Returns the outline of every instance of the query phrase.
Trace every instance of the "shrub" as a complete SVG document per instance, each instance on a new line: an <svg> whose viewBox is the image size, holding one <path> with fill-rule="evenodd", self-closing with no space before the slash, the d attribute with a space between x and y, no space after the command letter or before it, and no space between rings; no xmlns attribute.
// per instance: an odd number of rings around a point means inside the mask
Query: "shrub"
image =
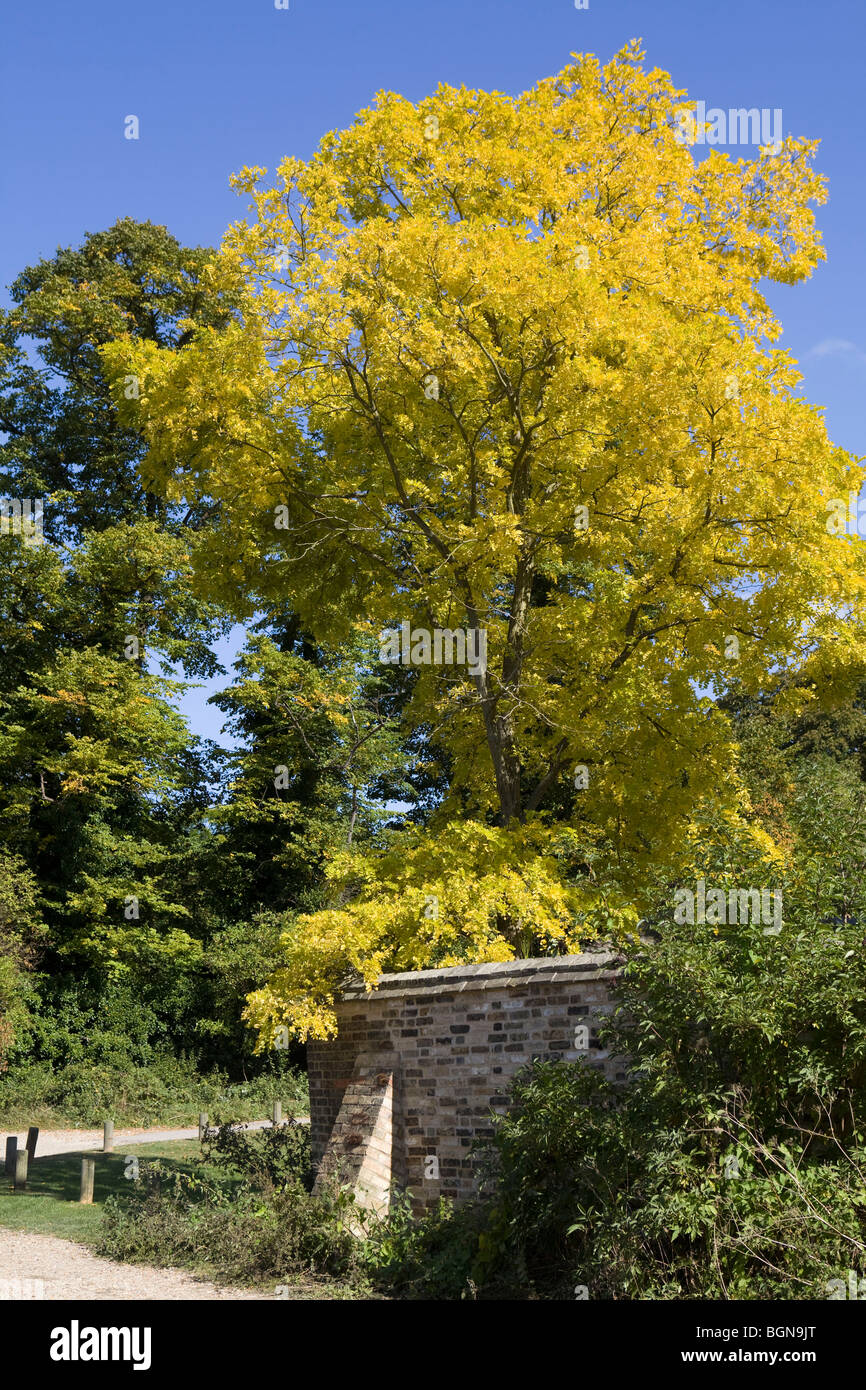
<svg viewBox="0 0 866 1390"><path fill-rule="evenodd" d="M205 1269L224 1279L255 1284L272 1281L276 1283L302 1275L347 1280L358 1289L365 1284L360 1244L351 1229L356 1211L352 1195L338 1191L311 1194L299 1178L284 1177L279 1188L263 1191L255 1182L243 1179L239 1186L222 1185L178 1173L170 1174L161 1163L141 1164L141 1176L133 1193L123 1199L109 1198L105 1206L98 1251L109 1258Z"/></svg>
<svg viewBox="0 0 866 1390"><path fill-rule="evenodd" d="M780 935L766 936L751 926L666 925L662 942L632 950L619 990L620 1012L601 1034L605 1047L630 1059L630 1083L616 1086L583 1064L540 1063L516 1082L511 1112L497 1122L489 1155L489 1227L481 1234L471 1275L483 1287L567 1297L577 1284L589 1286L592 1298L821 1298L829 1281L866 1264L866 955L856 921L798 923L796 913Z"/></svg>
<svg viewBox="0 0 866 1390"><path fill-rule="evenodd" d="M408 1198L397 1194L387 1216L369 1224L363 1248L364 1260L372 1281L379 1287L403 1298L447 1300L476 1297L477 1289L472 1276L480 1240L489 1217L485 1203L468 1203L458 1207L442 1198L436 1208L417 1217L413 1216Z"/></svg>
<svg viewBox="0 0 866 1390"><path fill-rule="evenodd" d="M614 1085L585 1064L540 1063L515 1082L511 1112L496 1120L486 1162L485 1223L465 1272L482 1295L573 1297L576 1286L587 1286L592 1298L826 1298L829 1282L866 1266L866 889L862 874L864 789L854 769L817 759L793 778L787 808L793 837L790 852L765 865L741 862L723 827L708 826L695 874L722 888L771 882L783 892L783 927L777 934L749 921L719 925L676 922L672 896L662 897L647 939L627 949L616 1014L600 1032L603 1046L629 1061L629 1083Z"/></svg>
<svg viewBox="0 0 866 1390"><path fill-rule="evenodd" d="M36 909L37 887L35 877L16 856L0 849L0 1074L8 1065L9 1056L26 1044L32 1024L31 1007L35 994L31 972L43 938L44 930Z"/></svg>
<svg viewBox="0 0 866 1390"><path fill-rule="evenodd" d="M0 1078L0 1119L8 1126L38 1123L44 1127L72 1125L96 1126L109 1116L117 1123L135 1126L161 1124L191 1126L201 1110L235 1121L263 1118L277 1098L288 1106L306 1109L307 1099L306 1075L296 1072L266 1074L247 1082L231 1083L224 1072L199 1073L194 1062L166 1054L155 1054L149 1065L137 1067L80 1060L55 1070L47 1062L12 1066Z"/></svg>
<svg viewBox="0 0 866 1390"><path fill-rule="evenodd" d="M314 1176L312 1165L309 1127L289 1121L281 1125L253 1131L227 1124L206 1131L201 1143L204 1160L214 1166L243 1173L252 1185L264 1190L293 1187L298 1183L307 1191L312 1191Z"/></svg>

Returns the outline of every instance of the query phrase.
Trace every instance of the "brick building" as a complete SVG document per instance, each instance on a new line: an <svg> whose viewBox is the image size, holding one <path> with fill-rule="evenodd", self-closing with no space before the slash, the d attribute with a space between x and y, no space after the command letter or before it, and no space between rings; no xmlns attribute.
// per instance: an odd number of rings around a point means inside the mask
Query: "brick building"
<svg viewBox="0 0 866 1390"><path fill-rule="evenodd" d="M312 1148L320 1175L336 1174L355 1190L362 1204L378 1210L387 1209L392 1184L407 1188L418 1211L437 1202L439 1195L463 1201L476 1190L477 1166L471 1150L478 1140L491 1132L491 1112L504 1111L511 1077L535 1057L557 1057L602 1068L612 1079L625 1077L624 1063L601 1050L597 1035L597 1021L612 1009L609 987L617 974L611 954L597 953L384 975L373 992L360 984L346 990L337 1005L338 1037L329 1042L311 1042L308 1049Z"/></svg>

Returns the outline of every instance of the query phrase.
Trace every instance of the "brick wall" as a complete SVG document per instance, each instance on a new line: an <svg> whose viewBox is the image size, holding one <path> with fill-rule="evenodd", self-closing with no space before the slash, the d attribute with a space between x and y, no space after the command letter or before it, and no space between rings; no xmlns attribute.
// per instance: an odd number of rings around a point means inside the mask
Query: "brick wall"
<svg viewBox="0 0 866 1390"><path fill-rule="evenodd" d="M602 1068L611 1078L624 1078L624 1063L600 1049L596 1021L611 1010L610 985L616 974L610 954L597 953L381 976L375 992L358 985L347 990L337 1005L339 1036L333 1041L308 1044L312 1154L321 1174L336 1173L353 1188L364 1205L384 1208L389 1182L407 1187L418 1209L434 1204L440 1195L463 1201L475 1191L476 1165L471 1153L474 1142L491 1132L490 1111L504 1111L510 1078L535 1057L557 1057Z"/></svg>

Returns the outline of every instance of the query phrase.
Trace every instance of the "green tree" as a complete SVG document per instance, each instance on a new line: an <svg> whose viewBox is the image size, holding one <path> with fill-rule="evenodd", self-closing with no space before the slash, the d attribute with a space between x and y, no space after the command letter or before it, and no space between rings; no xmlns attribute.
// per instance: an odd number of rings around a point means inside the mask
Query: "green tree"
<svg viewBox="0 0 866 1390"><path fill-rule="evenodd" d="M227 758L225 799L212 813L219 831L213 852L229 857L232 869L224 876L232 885L237 916L267 907L274 909L310 907L321 904L326 865L340 849L376 842L387 814L373 792L382 777L396 792L404 759L393 717L394 701L385 679L373 677L359 647L326 652L304 637L296 620L271 635L252 635L238 664L238 675L231 687L212 700L224 712L239 749Z"/></svg>
<svg viewBox="0 0 866 1390"><path fill-rule="evenodd" d="M22 862L4 850L0 850L0 1072L5 1069L8 1054L13 1045L20 1045L30 1022L29 1004L34 992L32 974L44 933L37 906L37 889L34 877Z"/></svg>
<svg viewBox="0 0 866 1390"><path fill-rule="evenodd" d="M79 538L85 533L147 516L167 524L193 520L144 487L137 468L143 449L139 431L120 424L98 352L100 347L127 333L160 349L177 348L190 338L190 323L205 327L225 326L232 310L207 279L205 270L213 254L208 248L185 248L162 227L124 217L108 230L86 236L80 248L59 248L56 255L22 271L10 288L13 307L0 318L0 429L8 436L0 454L0 479L14 496L53 498L45 513L45 530L51 538ZM133 395L138 386L129 380L123 389Z"/></svg>

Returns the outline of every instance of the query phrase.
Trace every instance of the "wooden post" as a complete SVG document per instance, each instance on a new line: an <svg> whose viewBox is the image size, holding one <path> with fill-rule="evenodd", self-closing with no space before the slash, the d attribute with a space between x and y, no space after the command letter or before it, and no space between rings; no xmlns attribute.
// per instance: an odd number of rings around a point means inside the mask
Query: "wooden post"
<svg viewBox="0 0 866 1390"><path fill-rule="evenodd" d="M7 1174L14 1175L17 1149L17 1135L7 1137L6 1141L5 1162L5 1170Z"/></svg>
<svg viewBox="0 0 866 1390"><path fill-rule="evenodd" d="M95 1159L83 1157L81 1167L80 1204L92 1204L94 1197L95 1163Z"/></svg>
<svg viewBox="0 0 866 1390"><path fill-rule="evenodd" d="M276 1126L282 1123L282 1106L281 1101L273 1101L272 1119L274 1126Z"/></svg>
<svg viewBox="0 0 866 1390"><path fill-rule="evenodd" d="M199 1141L201 1141L208 1126L208 1114L205 1112L200 1112L198 1120L198 1127Z"/></svg>
<svg viewBox="0 0 866 1390"><path fill-rule="evenodd" d="M28 1130L26 1144L26 1148L29 1158L29 1162L33 1162L35 1158L35 1154L39 1132L39 1128L35 1126L31 1126Z"/></svg>
<svg viewBox="0 0 866 1390"><path fill-rule="evenodd" d="M114 1133L114 1124L112 1120L105 1120L103 1128L103 1152L108 1153L113 1153Z"/></svg>
<svg viewBox="0 0 866 1390"><path fill-rule="evenodd" d="M28 1166L28 1153L26 1148L17 1152L16 1157L14 1187L15 1191L23 1191L27 1189Z"/></svg>

